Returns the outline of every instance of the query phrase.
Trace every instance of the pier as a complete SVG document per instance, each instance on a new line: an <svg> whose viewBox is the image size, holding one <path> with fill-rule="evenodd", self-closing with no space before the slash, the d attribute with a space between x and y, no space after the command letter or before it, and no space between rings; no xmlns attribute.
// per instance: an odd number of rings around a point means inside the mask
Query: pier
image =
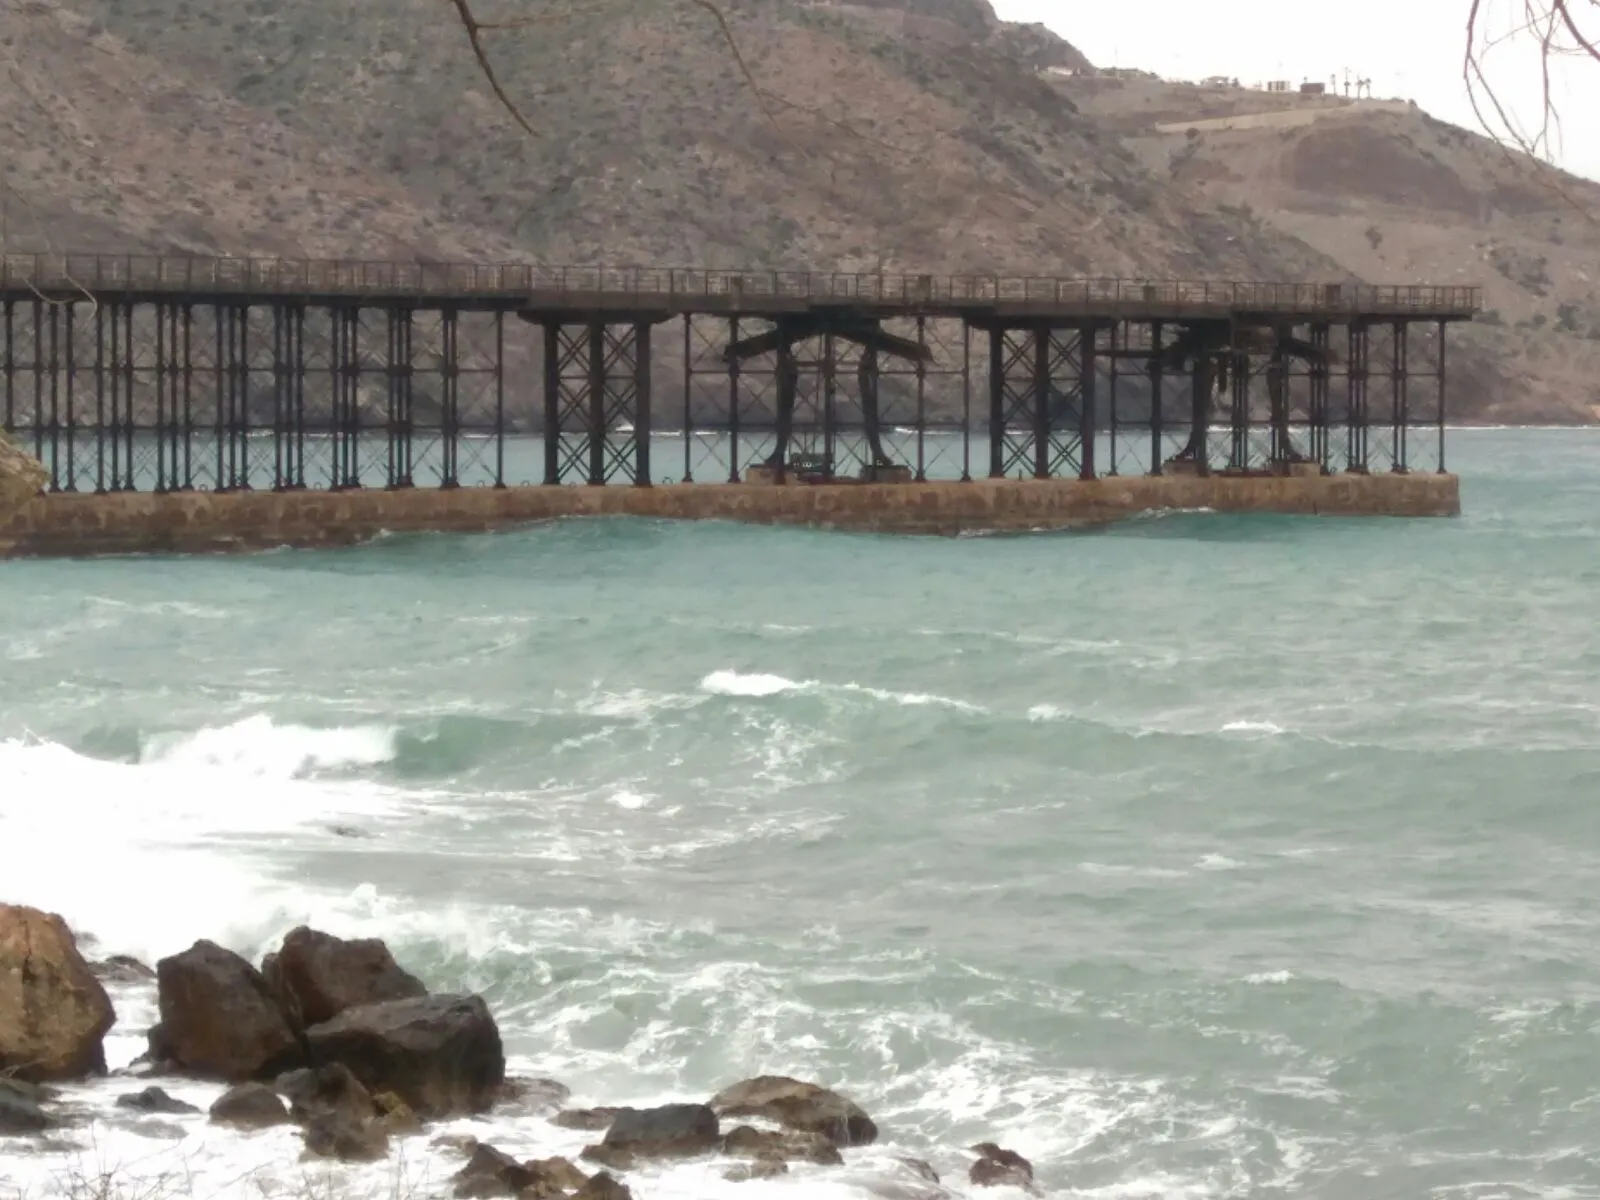
<svg viewBox="0 0 1600 1200"><path fill-rule="evenodd" d="M1446 466L1449 327L1478 313L1479 288L664 269L32 254L0 258L0 422L11 439L48 468L47 491L9 531L26 543L51 503L88 497L596 488L835 488L1016 483L1085 485L1140 478L1140 504L1194 480L1245 483L1289 510L1327 511L1328 496L1355 496L1348 479L1412 478L1402 511L1453 511L1455 488ZM819 497L760 500L762 512L816 512ZM1321 502L1293 500L1268 481L1288 479ZM590 501L545 499L527 511L581 508ZM649 510L665 502L614 500L600 506ZM1390 500L1352 502L1356 511L1388 511ZM1438 476L1422 502L1416 476ZM869 500L865 492L840 504L853 513ZM472 500L487 513L518 506Z"/></svg>

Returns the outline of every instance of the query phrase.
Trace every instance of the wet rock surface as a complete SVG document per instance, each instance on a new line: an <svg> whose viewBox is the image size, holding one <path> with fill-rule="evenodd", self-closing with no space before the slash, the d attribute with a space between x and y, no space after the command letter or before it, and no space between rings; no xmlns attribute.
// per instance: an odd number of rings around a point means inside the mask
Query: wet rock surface
<svg viewBox="0 0 1600 1200"><path fill-rule="evenodd" d="M858 1105L830 1089L784 1076L760 1076L734 1085L718 1093L708 1104L720 1117L754 1117L768 1120L793 1130L823 1134L837 1146L861 1146L874 1142L878 1136L878 1127Z"/></svg>
<svg viewBox="0 0 1600 1200"><path fill-rule="evenodd" d="M269 1078L303 1060L302 1046L260 972L242 957L209 941L200 941L185 951L157 962L159 1025L149 1033L150 1057L194 1076L232 1082Z"/></svg>
<svg viewBox="0 0 1600 1200"><path fill-rule="evenodd" d="M78 949L76 938L61 916L32 908L0 904L0 1072L9 1078L26 1081L81 1079L106 1072L102 1040L115 1021L115 1012L107 993Z"/></svg>
<svg viewBox="0 0 1600 1200"><path fill-rule="evenodd" d="M215 1101L209 1111L209 1118L214 1123L244 1130L255 1130L290 1123L290 1114L280 1097L270 1088L260 1083L246 1083L231 1088Z"/></svg>
<svg viewBox="0 0 1600 1200"><path fill-rule="evenodd" d="M347 1010L332 1020L309 1028L306 1037L313 1061L344 1064L370 1092L392 1092L425 1120L483 1113L491 1108L505 1077L505 1059L498 1028L480 996L430 996L361 1006Z"/></svg>
<svg viewBox="0 0 1600 1200"><path fill-rule="evenodd" d="M322 1024L357 1006L427 996L425 985L398 965L385 943L377 939L346 940L302 926L288 933L274 957L270 983L288 1011L296 1013L304 1027Z"/></svg>
<svg viewBox="0 0 1600 1200"><path fill-rule="evenodd" d="M199 1113L199 1108L171 1096L161 1088L152 1086L141 1091L121 1094L115 1101L117 1107L147 1114L185 1115Z"/></svg>

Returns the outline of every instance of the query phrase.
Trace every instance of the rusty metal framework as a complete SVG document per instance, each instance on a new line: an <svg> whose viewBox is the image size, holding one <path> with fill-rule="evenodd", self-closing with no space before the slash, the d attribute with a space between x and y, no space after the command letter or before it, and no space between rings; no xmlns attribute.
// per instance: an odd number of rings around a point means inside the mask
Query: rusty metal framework
<svg viewBox="0 0 1600 1200"><path fill-rule="evenodd" d="M615 293L604 273L509 267L265 263L255 259L5 259L0 265L0 425L49 468L51 491L85 492L630 484L1015 478L1093 478L1137 474L1268 474L1444 470L1448 326L1472 316L1474 289L1340 289L1293 285L1141 285L906 277L634 272ZM995 302L1012 294L1050 297L1047 311ZM737 308L692 302L706 292L737 299Z"/></svg>

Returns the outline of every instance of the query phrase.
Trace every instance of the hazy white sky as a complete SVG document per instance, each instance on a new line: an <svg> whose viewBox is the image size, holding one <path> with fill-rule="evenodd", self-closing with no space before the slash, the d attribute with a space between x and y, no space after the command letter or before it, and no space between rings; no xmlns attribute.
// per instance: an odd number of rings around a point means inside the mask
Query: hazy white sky
<svg viewBox="0 0 1600 1200"><path fill-rule="evenodd" d="M1170 77L1197 79L1216 74L1235 76L1243 82L1342 78L1345 72L1372 79L1373 96L1412 99L1436 116L1480 132L1484 129L1472 111L1463 74L1468 0L1344 0L1312 6L1293 0L1127 0L1106 4L1056 0L992 0L999 15L1009 20L1045 23L1074 44L1098 65L1145 68ZM1551 147L1552 157L1566 168L1600 180L1600 63L1576 58L1556 64L1553 92L1562 117L1561 141ZM1485 73L1506 106L1531 134L1537 127L1541 94L1536 43L1525 34L1502 44L1485 61ZM1483 0L1485 33L1494 38L1513 30L1522 16L1525 0ZM1590 32L1600 37L1600 21L1589 16Z"/></svg>

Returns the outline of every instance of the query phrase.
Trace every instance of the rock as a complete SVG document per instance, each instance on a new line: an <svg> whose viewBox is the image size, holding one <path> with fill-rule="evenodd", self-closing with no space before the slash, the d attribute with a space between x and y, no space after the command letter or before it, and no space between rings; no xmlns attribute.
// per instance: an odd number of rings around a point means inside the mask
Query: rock
<svg viewBox="0 0 1600 1200"><path fill-rule="evenodd" d="M724 1170L721 1177L731 1182L743 1182L770 1178L788 1173L789 1168L787 1162L780 1158L758 1158L752 1162L737 1164Z"/></svg>
<svg viewBox="0 0 1600 1200"><path fill-rule="evenodd" d="M570 1200L633 1200L631 1190L606 1172L599 1172L585 1182L583 1186L571 1196Z"/></svg>
<svg viewBox="0 0 1600 1200"><path fill-rule="evenodd" d="M321 1024L354 1007L427 996L425 985L398 966L384 942L377 939L346 940L302 926L290 931L277 954L273 972L280 995L291 999L306 1027Z"/></svg>
<svg viewBox="0 0 1600 1200"><path fill-rule="evenodd" d="M518 1077L508 1077L497 1091L495 1106L513 1105L535 1114L542 1115L559 1109L571 1096L570 1088L558 1081L549 1079Z"/></svg>
<svg viewBox="0 0 1600 1200"><path fill-rule="evenodd" d="M566 1158L557 1156L547 1159L531 1161L525 1164L547 1186L554 1189L551 1195L563 1195L568 1192L580 1191L589 1180L580 1169Z"/></svg>
<svg viewBox="0 0 1600 1200"><path fill-rule="evenodd" d="M1016 1187L1031 1191L1034 1177L1031 1163L1021 1155L990 1142L984 1142L971 1147L972 1152L980 1155L969 1171L969 1181L975 1186L988 1187L1001 1186Z"/></svg>
<svg viewBox="0 0 1600 1200"><path fill-rule="evenodd" d="M370 1092L393 1092L425 1120L487 1112L504 1080L505 1060L498 1028L482 999L475 996L430 996L358 1006L307 1030L306 1036L314 1062L345 1064Z"/></svg>
<svg viewBox="0 0 1600 1200"><path fill-rule="evenodd" d="M117 1107L130 1109L141 1113L177 1115L199 1113L198 1107L176 1099L160 1088L151 1086L139 1092L121 1094L115 1101Z"/></svg>
<svg viewBox="0 0 1600 1200"><path fill-rule="evenodd" d="M212 1122L246 1130L256 1130L290 1123L290 1114L277 1094L265 1085L253 1082L238 1085L225 1092L210 1108L209 1117Z"/></svg>
<svg viewBox="0 0 1600 1200"><path fill-rule="evenodd" d="M131 957L118 955L110 957L102 961L91 963L89 968L102 982L124 983L139 983L153 980L157 977L154 970L138 960Z"/></svg>
<svg viewBox="0 0 1600 1200"><path fill-rule="evenodd" d="M599 1108L563 1110L551 1118L552 1123L563 1128L585 1131L601 1131L609 1128L617 1113L622 1110L615 1107L597 1107Z"/></svg>
<svg viewBox="0 0 1600 1200"><path fill-rule="evenodd" d="M453 1150L469 1156L476 1150L481 1143L474 1135L463 1133L442 1133L431 1139L429 1144L431 1148Z"/></svg>
<svg viewBox="0 0 1600 1200"><path fill-rule="evenodd" d="M211 942L199 941L183 953L159 960L157 967L160 1024L150 1031L150 1057L197 1076L235 1082L268 1078L303 1061L302 1046L260 973L243 958Z"/></svg>
<svg viewBox="0 0 1600 1200"><path fill-rule="evenodd" d="M535 1185L535 1176L533 1171L505 1152L486 1144L479 1144L475 1148L469 1160L454 1176L454 1195L465 1200L484 1200L491 1197L516 1196Z"/></svg>
<svg viewBox="0 0 1600 1200"><path fill-rule="evenodd" d="M838 1148L824 1134L811 1132L759 1130L747 1125L741 1125L730 1131L722 1140L723 1152L733 1157L790 1161L806 1161L822 1165L837 1165L843 1161Z"/></svg>
<svg viewBox="0 0 1600 1200"><path fill-rule="evenodd" d="M315 1069L303 1069L281 1076L276 1085L277 1090L288 1099L291 1119L304 1125L319 1117L334 1116L346 1123L360 1126L373 1120L379 1115L371 1094L347 1067L340 1063L331 1063Z"/></svg>
<svg viewBox="0 0 1600 1200"><path fill-rule="evenodd" d="M937 1184L941 1182L940 1177L932 1166L924 1160L902 1156L897 1156L895 1160L906 1167L920 1178L929 1182Z"/></svg>
<svg viewBox="0 0 1600 1200"><path fill-rule="evenodd" d="M0 1073L25 1081L78 1079L106 1072L102 1040L116 1019L111 1001L79 951L73 934L60 916L21 906L0 905Z"/></svg>
<svg viewBox="0 0 1600 1200"><path fill-rule="evenodd" d="M42 1133L56 1127L59 1123L42 1108L44 1093L39 1089L15 1080L0 1077L0 1136L12 1136Z"/></svg>
<svg viewBox="0 0 1600 1200"><path fill-rule="evenodd" d="M372 1097L380 1121L389 1134L398 1135L419 1132L423 1129L423 1123L421 1119L402 1098L391 1092L384 1092Z"/></svg>
<svg viewBox="0 0 1600 1200"><path fill-rule="evenodd" d="M39 494L49 481L49 473L38 460L27 454L0 430L0 520L7 518Z"/></svg>
<svg viewBox="0 0 1600 1200"><path fill-rule="evenodd" d="M375 1113L358 1120L350 1111L337 1108L327 1108L311 1112L303 1124L302 1133L306 1157L336 1160L342 1162L367 1163L385 1159L389 1150L389 1134Z"/></svg>
<svg viewBox="0 0 1600 1200"><path fill-rule="evenodd" d="M188 1135L184 1129L168 1122L145 1120L131 1121L122 1127L138 1136L154 1139L167 1140L181 1140Z"/></svg>
<svg viewBox="0 0 1600 1200"><path fill-rule="evenodd" d="M736 1084L718 1093L708 1104L720 1116L764 1118L793 1130L821 1133L839 1146L858 1146L872 1143L878 1136L877 1127L868 1115L852 1101L828 1089L786 1077L762 1076Z"/></svg>
<svg viewBox="0 0 1600 1200"><path fill-rule="evenodd" d="M617 1112L600 1146L585 1149L583 1157L625 1170L623 1163L641 1158L690 1157L711 1153L719 1148L721 1139L717 1116L708 1106L700 1104L672 1104L646 1109L624 1108Z"/></svg>

